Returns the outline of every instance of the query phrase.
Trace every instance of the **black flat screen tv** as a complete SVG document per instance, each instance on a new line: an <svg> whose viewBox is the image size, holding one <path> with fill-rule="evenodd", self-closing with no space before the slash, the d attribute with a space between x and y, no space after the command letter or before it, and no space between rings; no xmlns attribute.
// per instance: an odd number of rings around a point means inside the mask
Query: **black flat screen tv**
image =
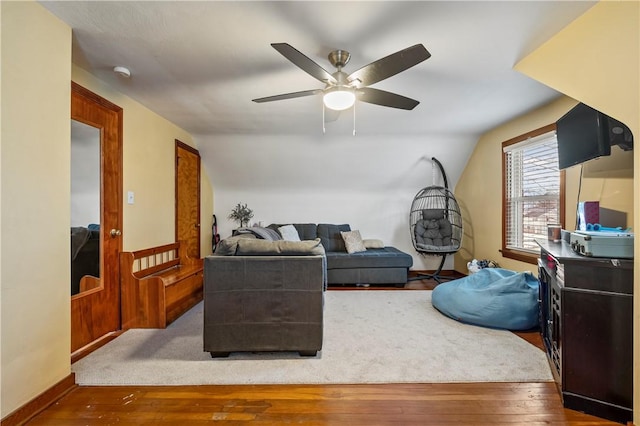
<svg viewBox="0 0 640 426"><path fill-rule="evenodd" d="M611 155L611 145L619 145L624 151L633 149L633 138L628 127L616 120L584 104L580 103L559 119L556 123L556 132L558 147L559 168L562 169L573 166L598 157Z"/></svg>

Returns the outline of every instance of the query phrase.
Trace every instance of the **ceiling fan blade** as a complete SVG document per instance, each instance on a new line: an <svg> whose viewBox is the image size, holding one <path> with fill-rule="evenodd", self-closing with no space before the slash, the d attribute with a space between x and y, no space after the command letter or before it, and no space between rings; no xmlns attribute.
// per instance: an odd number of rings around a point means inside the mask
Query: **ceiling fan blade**
<svg viewBox="0 0 640 426"><path fill-rule="evenodd" d="M283 100L296 98L314 95L324 91L321 89L313 89L309 90L284 94L254 99L251 101L259 103Z"/></svg>
<svg viewBox="0 0 640 426"><path fill-rule="evenodd" d="M313 77L322 82L326 83L330 82L333 83L337 83L337 79L334 77L327 71L315 62L287 43L273 43L270 45L295 65Z"/></svg>
<svg viewBox="0 0 640 426"><path fill-rule="evenodd" d="M407 69L414 66L430 57L431 55L422 44L417 44L387 56L369 64L352 73L347 77L348 81L355 82L357 87L361 87L370 85L390 77Z"/></svg>
<svg viewBox="0 0 640 426"><path fill-rule="evenodd" d="M361 101L373 104L400 109L411 110L419 104L419 101L393 93L368 87L365 87L357 90L357 98Z"/></svg>

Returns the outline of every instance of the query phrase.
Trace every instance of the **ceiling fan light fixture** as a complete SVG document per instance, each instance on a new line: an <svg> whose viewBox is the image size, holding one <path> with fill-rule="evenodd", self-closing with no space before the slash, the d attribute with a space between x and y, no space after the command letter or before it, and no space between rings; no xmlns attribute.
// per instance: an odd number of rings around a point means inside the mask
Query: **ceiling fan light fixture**
<svg viewBox="0 0 640 426"><path fill-rule="evenodd" d="M339 111L348 109L354 105L356 97L354 91L350 89L346 88L337 87L327 91L323 97L323 101L325 106L330 109Z"/></svg>

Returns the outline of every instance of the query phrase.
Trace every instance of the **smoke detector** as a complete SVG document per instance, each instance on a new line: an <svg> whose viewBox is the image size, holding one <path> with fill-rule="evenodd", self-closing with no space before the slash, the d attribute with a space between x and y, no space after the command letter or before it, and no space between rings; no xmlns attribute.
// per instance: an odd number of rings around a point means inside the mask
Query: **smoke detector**
<svg viewBox="0 0 640 426"><path fill-rule="evenodd" d="M113 72L125 78L130 78L131 74L129 69L125 67L121 66L117 66L113 68Z"/></svg>

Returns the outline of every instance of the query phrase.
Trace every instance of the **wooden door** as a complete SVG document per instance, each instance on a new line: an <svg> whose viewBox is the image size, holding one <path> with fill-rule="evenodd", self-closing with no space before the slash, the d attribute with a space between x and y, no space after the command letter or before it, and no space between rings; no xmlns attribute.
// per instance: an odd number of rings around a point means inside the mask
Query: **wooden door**
<svg viewBox="0 0 640 426"><path fill-rule="evenodd" d="M176 159L176 199L175 203L176 207L176 241L185 241L187 245L187 254L193 258L200 258L200 156L197 150L177 140L176 141L175 155Z"/></svg>
<svg viewBox="0 0 640 426"><path fill-rule="evenodd" d="M119 254L122 248L122 109L94 93L72 82L71 101L71 118L100 130L100 256L100 277L84 279L95 281L93 285L84 286L90 288L71 297L71 354L75 352L109 333L120 329L120 313Z"/></svg>

